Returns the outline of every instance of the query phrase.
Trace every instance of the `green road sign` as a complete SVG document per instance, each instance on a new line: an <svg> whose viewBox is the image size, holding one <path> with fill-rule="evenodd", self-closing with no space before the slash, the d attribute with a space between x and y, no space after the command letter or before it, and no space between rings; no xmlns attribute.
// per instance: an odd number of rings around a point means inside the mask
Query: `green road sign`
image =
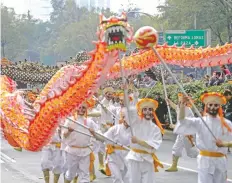
<svg viewBox="0 0 232 183"><path fill-rule="evenodd" d="M169 46L170 45L177 44L175 45L180 46L184 44L185 44L186 47L191 47L189 46L193 45L196 47L201 47L199 46L206 47L207 45L207 30L167 30L169 31L165 31L165 40Z"/></svg>

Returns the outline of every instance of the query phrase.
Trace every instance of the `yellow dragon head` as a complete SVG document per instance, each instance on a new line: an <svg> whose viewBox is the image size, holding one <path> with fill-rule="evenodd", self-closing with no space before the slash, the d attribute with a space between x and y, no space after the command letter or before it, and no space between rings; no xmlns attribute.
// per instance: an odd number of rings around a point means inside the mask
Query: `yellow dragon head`
<svg viewBox="0 0 232 183"><path fill-rule="evenodd" d="M107 45L107 51L118 50L122 51L126 51L126 45L130 43L132 43L131 42L133 38L133 28L128 24L127 19L126 13L122 13L122 14L120 17L112 16L108 18L105 18L104 15L100 15L100 23L98 35L101 42L105 42Z"/></svg>

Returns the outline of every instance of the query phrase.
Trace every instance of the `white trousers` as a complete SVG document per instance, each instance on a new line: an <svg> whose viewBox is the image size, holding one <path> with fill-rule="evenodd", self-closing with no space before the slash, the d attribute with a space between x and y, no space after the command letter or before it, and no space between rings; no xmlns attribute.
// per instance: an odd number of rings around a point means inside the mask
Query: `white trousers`
<svg viewBox="0 0 232 183"><path fill-rule="evenodd" d="M223 172L218 169L215 169L214 173L212 174L207 171L201 170L201 168L198 172L198 183L227 183L227 172Z"/></svg>
<svg viewBox="0 0 232 183"><path fill-rule="evenodd" d="M67 173L66 172L68 168L67 167L67 152L66 151L62 151L63 165L63 173Z"/></svg>
<svg viewBox="0 0 232 183"><path fill-rule="evenodd" d="M155 176L154 167L153 163L152 163L145 161L141 162L132 160L128 160L128 164L129 178L129 183L155 183Z"/></svg>
<svg viewBox="0 0 232 183"><path fill-rule="evenodd" d="M105 154L106 149L105 144L99 141L98 144L98 152L104 154Z"/></svg>
<svg viewBox="0 0 232 183"><path fill-rule="evenodd" d="M53 171L54 174L59 174L63 173L63 162L62 151L59 149L54 150L50 149L43 149L42 152L41 166L43 171L47 169L50 169L48 170Z"/></svg>
<svg viewBox="0 0 232 183"><path fill-rule="evenodd" d="M108 165L111 172L111 176L113 180L113 183L128 183L128 176L126 176L127 174L127 170L126 165L122 171L119 166L118 166L116 162L111 161L107 163L109 164Z"/></svg>
<svg viewBox="0 0 232 183"><path fill-rule="evenodd" d="M78 156L68 153L66 153L67 166L67 170L65 174L65 178L70 181L72 181L77 174L78 176L79 183L89 183L90 181L89 173L90 161L90 155L84 156Z"/></svg>
<svg viewBox="0 0 232 183"><path fill-rule="evenodd" d="M188 138L183 135L177 135L177 137L172 149L172 153L174 156L181 157L184 149L185 149L187 156L191 158L196 158L198 156L199 152L197 148L194 146L193 148Z"/></svg>

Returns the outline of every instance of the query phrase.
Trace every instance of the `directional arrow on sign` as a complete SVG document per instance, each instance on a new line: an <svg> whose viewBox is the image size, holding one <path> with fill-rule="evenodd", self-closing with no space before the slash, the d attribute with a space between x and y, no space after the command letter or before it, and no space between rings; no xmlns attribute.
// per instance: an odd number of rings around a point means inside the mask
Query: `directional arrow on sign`
<svg viewBox="0 0 232 183"><path fill-rule="evenodd" d="M195 41L195 45L198 45L200 43L197 41Z"/></svg>
<svg viewBox="0 0 232 183"><path fill-rule="evenodd" d="M172 37L170 36L166 37L170 40Z"/></svg>

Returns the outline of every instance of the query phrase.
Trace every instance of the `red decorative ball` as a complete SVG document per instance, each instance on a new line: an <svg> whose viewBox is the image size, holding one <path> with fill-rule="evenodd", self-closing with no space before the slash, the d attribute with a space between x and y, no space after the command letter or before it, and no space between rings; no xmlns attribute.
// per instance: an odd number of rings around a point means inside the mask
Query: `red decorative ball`
<svg viewBox="0 0 232 183"><path fill-rule="evenodd" d="M158 34L156 30L152 27L148 26L144 26L144 27L139 28L136 32L134 36L134 40L136 45L137 45L138 48L143 48L152 47L157 44L158 40Z"/></svg>

